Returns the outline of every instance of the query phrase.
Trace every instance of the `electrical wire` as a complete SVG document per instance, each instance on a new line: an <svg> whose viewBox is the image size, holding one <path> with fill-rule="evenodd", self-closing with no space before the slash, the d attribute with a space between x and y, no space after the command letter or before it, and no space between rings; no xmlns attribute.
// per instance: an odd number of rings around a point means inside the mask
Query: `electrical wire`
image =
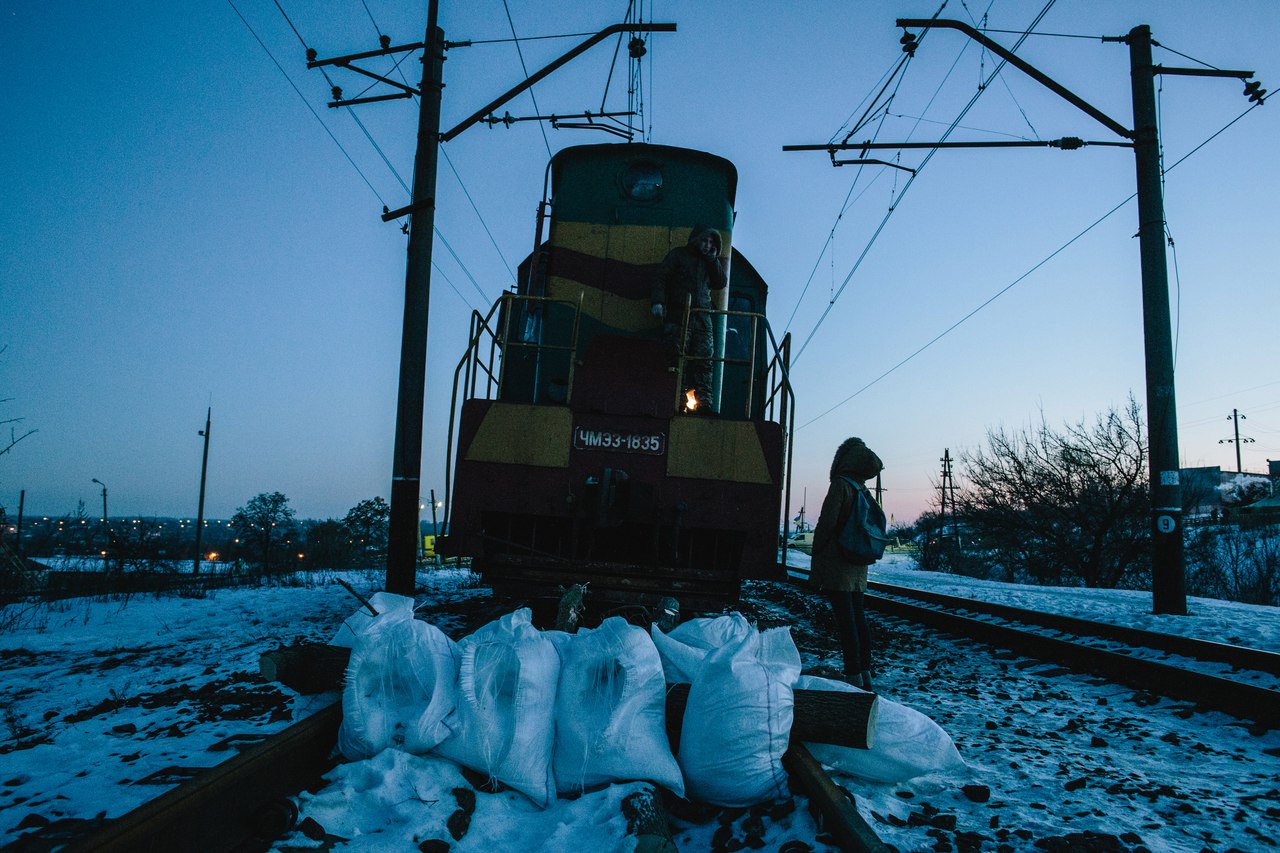
<svg viewBox="0 0 1280 853"><path fill-rule="evenodd" d="M517 35L507 0L503 0L503 5L517 50L521 66L526 79L530 76L520 46L520 41ZM543 138L549 160L553 156L543 121L537 123ZM528 91L534 107L535 114L540 116L541 112L537 104L533 86L529 86Z"/></svg>
<svg viewBox="0 0 1280 853"><path fill-rule="evenodd" d="M484 218L443 145L441 145L439 150L458 182L463 191L465 196L470 203L491 243L497 252L513 281L516 280L516 275L489 228Z"/></svg>
<svg viewBox="0 0 1280 853"><path fill-rule="evenodd" d="M448 153L441 144L438 150L444 157L465 196L471 205L490 241L513 281L517 278L507 258L498 245L484 217ZM408 81L401 68L402 63L413 53L407 52L395 61L391 71L398 72L403 82L408 86ZM365 0L361 1L381 41L384 36ZM407 193L411 196L411 192L384 154L383 159ZM382 151L361 123L361 129L365 131L365 135L381 155ZM444 243L444 237L436 226L434 232ZM463 270L471 280L476 282L464 265ZM481 297L488 301L488 296L481 291ZM418 97L413 97L414 103L418 101ZM378 82L375 81L366 91Z"/></svg>
<svg viewBox="0 0 1280 853"><path fill-rule="evenodd" d="M850 198L862 173L860 168L855 173L855 179L835 220L822 249L819 254L784 328L783 335L788 332L801 305L816 271L820 265L825 252L834 239L835 231L844 215L850 206ZM927 112L957 67L959 62L969 47L969 42L965 42L958 53L926 104L922 112ZM890 70L884 74L876 84L880 89L875 97L877 101L887 87L886 80L891 79L891 75L897 75L902 66L902 58ZM886 103L884 109L884 115L873 139L877 139L885 120L893 114L889 112L888 107L905 77L905 73L895 88L894 93ZM856 204L869 189L883 177L885 170L881 169L871 183L851 202ZM848 125L852 118L852 113L845 121L837 132L832 136L830 141L834 141ZM908 140L912 137L918 128L923 118L919 118L908 133ZM864 112L864 118L872 112L875 104L874 99ZM936 19L945 8L946 4L945 0L932 17ZM843 137L846 141L858 130L857 126ZM917 44L923 43L924 38L929 34L929 30L925 30ZM869 94L859 103L859 107L868 102ZM858 126L862 126L864 120L860 119ZM829 300L828 306L834 301L834 297Z"/></svg>
<svg viewBox="0 0 1280 853"><path fill-rule="evenodd" d="M384 35L375 20L366 0L361 0L362 6L363 6L381 41Z"/></svg>
<svg viewBox="0 0 1280 853"><path fill-rule="evenodd" d="M1047 33L1043 32L1032 32L1017 30L1002 29L982 27L983 28L976 28L979 32L988 33L1019 34L1029 36L1068 38L1094 40L1101 41L1105 36L1077 34Z"/></svg>
<svg viewBox="0 0 1280 853"><path fill-rule="evenodd" d="M908 52L894 62L872 88L876 93L873 97L869 91L828 141L834 143L853 119L855 114L866 105L857 123L842 138L842 145L870 121L874 114L882 110L879 124L870 141L877 140L885 122L891 114L888 108L905 78L905 66L912 57ZM880 170L857 197L853 199L853 194L864 172L858 169L839 211L834 218L832 226L796 301L781 334L787 334L815 276L835 238L837 228L852 204L856 204L884 175L885 170ZM875 106L896 77L898 83L882 107ZM941 13L946 4L945 0L933 17ZM834 248L829 258L834 270ZM832 279L834 291L834 271Z"/></svg>
<svg viewBox="0 0 1280 853"><path fill-rule="evenodd" d="M412 199L412 190L389 159L386 154L356 113L354 109L348 108L348 113L385 164L407 195ZM440 241L479 294L485 303L489 303L491 300L481 287L475 277L453 248L447 239L437 226L433 224L433 233ZM280 12L302 45L305 50L310 48L278 0L273 0L273 3ZM328 85L332 88L334 83L326 71L322 66L321 71ZM366 4L365 8L370 17L375 29L381 38L382 34L376 22L373 18ZM513 279L515 277L506 261L499 250L499 255L507 266L508 272L512 274ZM382 203L384 208L388 206L375 189L375 195L377 195ZM433 267L438 269L437 265L433 263ZM397 62L396 64L397 68L401 62ZM450 281L449 283L450 287L454 287ZM482 225L485 223L481 217ZM464 193L467 192L463 185ZM488 231L487 225L484 230ZM461 178L459 177L459 181L461 184ZM348 157L349 161L352 158ZM354 160L352 162L354 167ZM456 288L453 289L457 292ZM468 198L470 197L468 192Z"/></svg>
<svg viewBox="0 0 1280 853"><path fill-rule="evenodd" d="M1185 405L1200 405L1231 397L1236 397L1240 395L1264 388L1280 385L1280 381L1275 381L1249 387L1249 388L1238 390L1184 404Z"/></svg>
<svg viewBox="0 0 1280 853"><path fill-rule="evenodd" d="M368 178L356 163L350 154L315 110L285 70L237 7L232 0L226 0L253 37L275 65L309 111L324 130L366 185L383 206L387 206L386 202Z"/></svg>
<svg viewBox="0 0 1280 853"><path fill-rule="evenodd" d="M1159 82L1156 95L1156 116L1158 148L1157 159L1159 166L1163 221L1162 220L1163 235L1168 245L1173 251L1175 279L1175 311L1174 315L1171 366L1176 375L1176 369L1180 338L1181 284L1177 261L1176 248L1167 219L1167 204L1166 171L1164 167L1163 91L1164 76L1159 74Z"/></svg>
<svg viewBox="0 0 1280 853"><path fill-rule="evenodd" d="M1029 141L1034 138L1023 135L965 125L959 125L958 129L970 130L974 132L1006 137L1017 140ZM921 116L916 116L901 114L887 113L890 117L913 120L919 123L924 123L940 125L949 125L949 122L939 120L927 119Z"/></svg>
<svg viewBox="0 0 1280 853"><path fill-rule="evenodd" d="M916 169L907 180L865 246L836 293L831 299L791 361L793 367L797 363L836 303L863 262L905 195L918 177L939 149L930 149ZM976 92L957 116L940 141L946 141L950 135L976 103L992 80L999 75L1007 63L1002 59L988 78L987 83ZM1057 0L1049 0L1031 24L1031 29L1045 16ZM1010 52L1015 52L1025 40L1025 35L1015 43Z"/></svg>
<svg viewBox="0 0 1280 853"><path fill-rule="evenodd" d="M1136 191L1027 271L914 352L874 379L838 403L801 425L796 430L805 428L841 407L890 375L930 347L1015 286L1078 240L1137 196ZM1167 174L1220 135L1259 105L1254 104L1165 169ZM1250 390L1280 383L1276 382L1257 386Z"/></svg>
<svg viewBox="0 0 1280 853"><path fill-rule="evenodd" d="M1222 70L1210 64L1168 47L1152 39L1152 45L1195 63L1196 63L1213 70Z"/></svg>
<svg viewBox="0 0 1280 853"><path fill-rule="evenodd" d="M537 36L516 37L508 39L468 40L467 45L501 44L552 39L592 36L598 34L594 32L582 32L578 33L573 33Z"/></svg>
<svg viewBox="0 0 1280 853"><path fill-rule="evenodd" d="M888 376L912 360L1024 280L1119 210L1138 195L1135 192L1115 206L1050 254L922 346L877 377L835 405L800 426L797 430L802 429L817 421L844 405Z"/></svg>
<svg viewBox="0 0 1280 853"><path fill-rule="evenodd" d="M461 292L458 289L439 266L433 260L432 267L458 297L462 301L478 313L483 313Z"/></svg>

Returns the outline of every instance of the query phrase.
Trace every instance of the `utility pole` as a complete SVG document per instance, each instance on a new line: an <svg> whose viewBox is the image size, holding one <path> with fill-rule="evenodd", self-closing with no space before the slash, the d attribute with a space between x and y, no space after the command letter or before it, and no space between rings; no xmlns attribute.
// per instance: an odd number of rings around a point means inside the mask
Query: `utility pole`
<svg viewBox="0 0 1280 853"><path fill-rule="evenodd" d="M1253 71L1165 67L1153 65L1150 27L1136 26L1125 36L1103 37L1102 42L1125 42L1130 49L1134 130L1130 130L997 43L963 22L943 19L897 19L896 26L957 29L1129 142L1092 142L1073 137L1044 141L901 143L835 143L784 146L784 151L828 151L835 166L885 164L875 160L836 161L836 151L918 148L971 148L1045 146L1074 151L1086 146L1133 146L1137 176L1147 398L1154 613L1186 615L1185 565L1168 288L1165 233L1154 78L1156 74L1251 79ZM1257 81L1245 84L1245 95L1260 104L1266 92ZM903 52L913 53L918 46L914 35L903 35Z"/></svg>
<svg viewBox="0 0 1280 853"><path fill-rule="evenodd" d="M104 534L106 539L104 547L104 572L109 572L110 564L110 553L112 541L111 533L108 522L107 503L108 492L105 484L96 478L92 478L92 482L99 484L102 488L101 492L103 507L102 523Z"/></svg>
<svg viewBox="0 0 1280 853"><path fill-rule="evenodd" d="M953 536L958 548L962 544L959 530L956 509L955 489L952 465L952 459L948 448L944 448L944 456L939 461L943 463L939 488L941 495L941 511L943 524L945 528L947 499L949 492Z"/></svg>
<svg viewBox="0 0 1280 853"><path fill-rule="evenodd" d="M1133 136L1137 181L1146 376L1149 446L1149 474L1152 503L1152 525L1153 612L1186 615L1185 562L1170 311L1169 306L1166 246L1154 67L1149 26L1139 25L1128 33L1134 123Z"/></svg>
<svg viewBox="0 0 1280 853"><path fill-rule="evenodd" d="M1234 443L1237 463L1237 473L1243 473L1241 457L1241 447L1242 443L1253 443L1255 439L1247 437L1242 438L1239 433L1239 421L1243 419L1247 419L1245 415L1238 412L1238 410L1233 408L1233 414L1226 419L1234 421L1234 439L1225 439L1219 440L1219 444L1226 443Z"/></svg>
<svg viewBox="0 0 1280 853"><path fill-rule="evenodd" d="M307 67L336 66L354 70L401 90L398 94L342 100L340 88L334 87L331 108L419 95L419 123L411 205L382 215L385 222L409 214L410 220L395 440L394 444L386 586L388 592L411 596L415 586L416 555L419 530L421 459L431 263L435 213L438 144L450 140L576 56L611 35L623 32L675 32L675 24L619 24L608 27L534 74L445 133L440 133L442 78L445 44L443 31L437 26L439 0L429 0L426 36L424 43L392 47L384 36L381 50L322 60L309 51ZM423 48L424 75L419 91L353 65L353 61ZM468 42L448 46L468 46Z"/></svg>
<svg viewBox="0 0 1280 853"><path fill-rule="evenodd" d="M430 492L432 522L433 538L433 548L434 564L439 567L442 563L440 555L435 546L439 541L441 533L437 518L437 504L433 488Z"/></svg>
<svg viewBox="0 0 1280 853"><path fill-rule="evenodd" d="M394 442L386 591L411 596L415 587L416 549L418 534L423 411L425 388L431 264L432 257L444 43L442 30L437 26L438 0L430 0L423 62L418 133L408 247L396 431Z"/></svg>
<svg viewBox="0 0 1280 853"><path fill-rule="evenodd" d="M92 482L102 486L101 493L103 508L102 523L109 542L110 534L108 525L107 502L108 494L106 485L96 478L92 478Z"/></svg>
<svg viewBox="0 0 1280 853"><path fill-rule="evenodd" d="M17 527L16 530L16 551L21 557L22 551L22 531L24 515L25 501L25 488L20 491Z"/></svg>
<svg viewBox="0 0 1280 853"><path fill-rule="evenodd" d="M195 554L193 568L193 574L199 574L202 555L201 547L203 526L207 467L211 428L211 405L207 410L205 429L197 433L204 437L202 464L195 538Z"/></svg>

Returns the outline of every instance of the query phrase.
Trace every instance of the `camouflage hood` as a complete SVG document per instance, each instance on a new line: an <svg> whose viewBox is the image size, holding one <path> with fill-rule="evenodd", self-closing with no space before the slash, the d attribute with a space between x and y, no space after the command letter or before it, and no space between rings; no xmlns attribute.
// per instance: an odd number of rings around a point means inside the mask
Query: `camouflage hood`
<svg viewBox="0 0 1280 853"><path fill-rule="evenodd" d="M722 238L718 230L704 225L696 225L692 230L688 239L687 244L691 246L695 245L703 236L709 234L715 243L717 255L721 252L723 248Z"/></svg>

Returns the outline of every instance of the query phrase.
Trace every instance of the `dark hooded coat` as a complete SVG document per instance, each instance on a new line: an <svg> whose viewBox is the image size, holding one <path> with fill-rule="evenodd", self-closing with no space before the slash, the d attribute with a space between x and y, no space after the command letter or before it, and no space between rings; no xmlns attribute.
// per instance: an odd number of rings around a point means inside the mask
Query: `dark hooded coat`
<svg viewBox="0 0 1280 853"><path fill-rule="evenodd" d="M884 468L880 458L859 438L854 437L842 443L834 456L830 472L830 485L814 530L810 582L820 589L836 591L865 591L867 587L867 566L850 563L841 553L837 544L840 525L854 507L854 487L843 478L849 478L860 484L876 476Z"/></svg>

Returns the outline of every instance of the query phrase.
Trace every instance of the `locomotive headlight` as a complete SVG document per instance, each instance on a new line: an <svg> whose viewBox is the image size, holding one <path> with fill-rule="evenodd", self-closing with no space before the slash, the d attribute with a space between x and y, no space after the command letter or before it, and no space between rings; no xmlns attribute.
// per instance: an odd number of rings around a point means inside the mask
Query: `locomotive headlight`
<svg viewBox="0 0 1280 853"><path fill-rule="evenodd" d="M644 202L654 201L661 197L663 178L660 167L655 163L643 160L632 163L627 169L622 178L624 192L631 199Z"/></svg>

